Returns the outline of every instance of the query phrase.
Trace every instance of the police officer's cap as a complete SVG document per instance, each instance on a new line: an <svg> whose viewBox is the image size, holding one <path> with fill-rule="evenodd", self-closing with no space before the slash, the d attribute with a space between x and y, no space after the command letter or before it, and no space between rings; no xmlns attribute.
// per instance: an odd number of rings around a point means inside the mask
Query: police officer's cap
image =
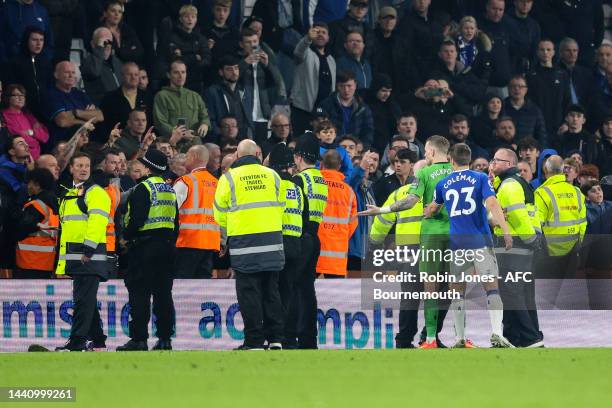
<svg viewBox="0 0 612 408"><path fill-rule="evenodd" d="M299 155L304 158L314 163L320 160L320 142L313 133L307 132L298 138L295 149L295 154Z"/></svg>
<svg viewBox="0 0 612 408"><path fill-rule="evenodd" d="M271 150L269 158L269 164L272 169L279 170L290 168L294 165L293 152L290 148L287 147L285 143L279 143Z"/></svg>
<svg viewBox="0 0 612 408"><path fill-rule="evenodd" d="M138 159L141 163L150 169L158 173L166 171L168 163L167 158L164 153L156 149L150 148L146 152L145 156Z"/></svg>

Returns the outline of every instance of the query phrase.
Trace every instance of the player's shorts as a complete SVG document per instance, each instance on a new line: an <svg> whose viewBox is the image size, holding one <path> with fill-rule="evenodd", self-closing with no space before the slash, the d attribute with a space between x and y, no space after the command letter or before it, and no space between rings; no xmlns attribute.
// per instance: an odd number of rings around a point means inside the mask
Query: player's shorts
<svg viewBox="0 0 612 408"><path fill-rule="evenodd" d="M421 257L419 263L419 272L426 272L429 274L447 273L450 271L448 262L443 260L449 247L449 236L442 234L427 234L425 235L421 235Z"/></svg>
<svg viewBox="0 0 612 408"><path fill-rule="evenodd" d="M456 277L456 282L464 282L464 276L472 273L483 276L492 276L496 278L499 276L499 270L495 254L493 248L487 247L483 248L468 250L472 253L466 253L466 250L457 250L453 251L453 260L450 265L451 276L452 275Z"/></svg>

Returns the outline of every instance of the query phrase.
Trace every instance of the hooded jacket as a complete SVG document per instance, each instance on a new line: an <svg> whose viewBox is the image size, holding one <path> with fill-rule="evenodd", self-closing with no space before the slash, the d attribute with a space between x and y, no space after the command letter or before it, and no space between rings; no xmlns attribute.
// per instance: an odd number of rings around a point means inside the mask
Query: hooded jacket
<svg viewBox="0 0 612 408"><path fill-rule="evenodd" d="M35 1L30 4L26 4L16 0L7 0L0 12L0 26L4 27L0 41L0 62L5 62L12 57L18 54L21 46L21 42L24 31L28 26L35 26L41 29L45 34L45 47L42 52L49 62L52 58L52 51L54 43L53 38L53 34L47 10L39 2Z"/></svg>
<svg viewBox="0 0 612 408"><path fill-rule="evenodd" d="M553 149L544 149L540 154L538 158L537 167L537 175L530 183L534 189L538 188L544 181L543 164L545 160L549 157L553 155L557 155L559 153Z"/></svg>

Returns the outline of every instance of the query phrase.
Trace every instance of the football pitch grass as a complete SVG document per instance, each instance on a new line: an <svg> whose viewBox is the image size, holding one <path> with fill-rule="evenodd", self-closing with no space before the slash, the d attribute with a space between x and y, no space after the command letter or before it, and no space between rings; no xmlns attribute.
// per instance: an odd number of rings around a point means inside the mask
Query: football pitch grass
<svg viewBox="0 0 612 408"><path fill-rule="evenodd" d="M197 407L425 407L612 407L612 349L499 349L441 350L358 350L198 352L71 353L38 353L0 354L0 387L76 387L76 403L51 403L52 407ZM50 403L0 403L0 407L39 407Z"/></svg>

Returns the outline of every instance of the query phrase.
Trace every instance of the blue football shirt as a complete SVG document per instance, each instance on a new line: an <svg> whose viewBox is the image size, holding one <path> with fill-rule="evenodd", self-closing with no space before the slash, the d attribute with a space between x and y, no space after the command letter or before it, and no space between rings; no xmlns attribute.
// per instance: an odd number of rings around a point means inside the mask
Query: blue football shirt
<svg viewBox="0 0 612 408"><path fill-rule="evenodd" d="M453 172L437 184L434 199L437 204L444 204L448 212L450 223L450 243L452 249L474 249L492 246L492 240L491 231L487 221L487 212L484 202L487 198L496 195L487 177L484 173L468 170L461 170Z"/></svg>

